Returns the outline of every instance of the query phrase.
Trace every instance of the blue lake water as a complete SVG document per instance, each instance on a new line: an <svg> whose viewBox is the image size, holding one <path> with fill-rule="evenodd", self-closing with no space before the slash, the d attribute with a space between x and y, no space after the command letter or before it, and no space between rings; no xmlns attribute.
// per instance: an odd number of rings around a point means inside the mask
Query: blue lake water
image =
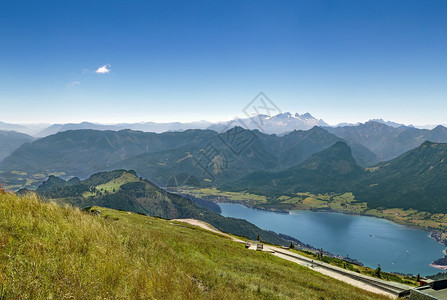
<svg viewBox="0 0 447 300"><path fill-rule="evenodd" d="M348 215L336 213L305 211L292 211L289 215L248 208L237 204L220 203L223 216L245 219L261 228L289 235L303 242L332 253L357 259L367 266L373 268L380 264L383 271L428 275L437 273L442 271L428 265L434 260L443 257L443 251L445 247L429 237L429 232L406 227L387 220L372 217Z"/></svg>

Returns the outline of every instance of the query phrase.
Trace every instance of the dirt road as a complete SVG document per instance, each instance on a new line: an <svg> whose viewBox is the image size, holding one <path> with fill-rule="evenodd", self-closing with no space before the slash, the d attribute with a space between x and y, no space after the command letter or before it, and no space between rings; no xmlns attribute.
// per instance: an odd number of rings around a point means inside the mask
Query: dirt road
<svg viewBox="0 0 447 300"><path fill-rule="evenodd" d="M311 259L300 255L291 251L272 246L264 245L263 250L271 253L276 256L296 263L309 268L315 271L368 291L379 294L385 295L391 298L397 298L397 295L402 291L412 288L412 287L401 284L390 282L360 274L330 265L320 261L314 261ZM213 232L230 238L234 241L240 243L245 243L245 241L234 237L228 234L224 233L205 222L194 219L175 219L172 221L184 222ZM250 250L256 250L256 242L252 242Z"/></svg>

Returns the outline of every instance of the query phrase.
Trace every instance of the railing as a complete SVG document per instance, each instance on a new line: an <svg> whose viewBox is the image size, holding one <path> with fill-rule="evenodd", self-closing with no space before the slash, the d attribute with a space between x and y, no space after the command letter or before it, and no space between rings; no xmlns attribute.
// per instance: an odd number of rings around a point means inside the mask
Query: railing
<svg viewBox="0 0 447 300"><path fill-rule="evenodd" d="M276 247L274 251L280 254L295 258L310 264L315 265L320 267L337 273L342 275L365 283L380 289L384 291L392 294L398 297L403 297L409 294L412 287L397 283L388 282L383 280L370 277L366 275L360 274L347 270L342 269L322 262L312 260L297 254L291 253L287 251L284 251Z"/></svg>

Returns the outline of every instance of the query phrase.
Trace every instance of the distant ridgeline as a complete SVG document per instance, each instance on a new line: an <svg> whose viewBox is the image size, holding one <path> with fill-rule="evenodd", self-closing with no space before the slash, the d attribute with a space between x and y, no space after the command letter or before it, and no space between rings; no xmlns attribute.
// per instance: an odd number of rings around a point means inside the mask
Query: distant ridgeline
<svg viewBox="0 0 447 300"><path fill-rule="evenodd" d="M13 131L6 131L0 130L0 161L1 161L15 150L25 143L34 141L34 138L28 135L21 133L20 133Z"/></svg>
<svg viewBox="0 0 447 300"><path fill-rule="evenodd" d="M97 172L120 169L131 169L161 186L166 186L171 178L180 174L187 174L197 179L196 185L207 186L230 182L256 171L265 170L281 170L298 164L314 153L322 150L342 139L318 127L305 131L294 131L284 136L266 135L257 130L249 131L238 126L222 133L210 130L189 130L182 132L168 132L160 134L127 130L112 131L79 130L61 132L22 146L7 157L0 164L1 175L13 189L24 187L35 188L50 175L85 178ZM362 165L371 165L377 161L374 154L363 146L357 144L352 146L354 158Z"/></svg>
<svg viewBox="0 0 447 300"><path fill-rule="evenodd" d="M82 208L93 206L98 206L133 212L167 219L192 218L204 221L225 232L254 239L259 234L264 241L275 244L286 245L286 241L273 232L263 230L244 220L224 217L209 210L195 205L189 200L181 196L164 191L149 181L139 178L134 171L117 170L115 171L98 173L83 181L76 178L66 181L52 175L37 189L36 193L60 204L68 204ZM26 189L18 192L25 193Z"/></svg>
<svg viewBox="0 0 447 300"><path fill-rule="evenodd" d="M356 200L368 203L368 207L412 208L429 212L447 212L446 193L445 145L440 142L447 142L447 129L441 126L428 130L402 126L397 128L376 122L368 122L360 125L331 128L314 127L306 131L298 130L280 136L264 134L258 130L247 130L240 127L235 127L220 133L212 130L187 130L183 132L167 132L159 134L128 130L115 131L75 130L62 132L22 145L0 163L0 179L11 191L25 187L35 189L50 175L66 178L78 177L83 179L95 173L119 169L131 169L161 187L185 185L204 187L214 187L234 191L250 191L274 197L288 193L307 192L316 193L353 192ZM432 141L424 144L424 139ZM77 182L64 183L71 185Z"/></svg>
<svg viewBox="0 0 447 300"><path fill-rule="evenodd" d="M221 185L221 189L232 191L245 191L272 196L291 194L299 192L323 193L330 192L344 193L352 191L357 201L368 202L368 207L373 208L381 207L423 210L432 213L447 213L447 144L425 142L417 148L409 151L394 159L366 169L359 166L353 157L349 146L342 142L337 142L332 146L315 154L297 166L278 172L255 172L233 183Z"/></svg>

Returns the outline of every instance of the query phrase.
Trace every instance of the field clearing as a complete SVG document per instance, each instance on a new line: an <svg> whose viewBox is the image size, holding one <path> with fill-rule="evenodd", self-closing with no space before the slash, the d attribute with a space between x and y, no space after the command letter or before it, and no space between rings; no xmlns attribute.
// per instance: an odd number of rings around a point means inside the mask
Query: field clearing
<svg viewBox="0 0 447 300"><path fill-rule="evenodd" d="M266 196L253 194L242 192L231 192L221 191L216 188L198 188L186 187L176 188L177 192L188 194L196 197L211 200L215 200L215 202L225 202L227 201L236 202L255 204L260 204L268 202Z"/></svg>
<svg viewBox="0 0 447 300"><path fill-rule="evenodd" d="M0 181L7 189L11 191L15 191L24 188L31 189L36 189L42 182L48 178L48 176L53 175L59 177L67 174L64 172L52 172L46 171L42 173L29 173L21 171L14 170L12 171L1 171L2 177L1 175Z"/></svg>
<svg viewBox="0 0 447 300"><path fill-rule="evenodd" d="M128 173L122 173L124 174L120 177L112 180L104 184L103 184L96 186L94 191L85 192L82 196L86 198L95 196L97 191L102 193L113 194L119 191L121 186L122 185L127 183L134 182L138 181L139 180L135 176Z"/></svg>

